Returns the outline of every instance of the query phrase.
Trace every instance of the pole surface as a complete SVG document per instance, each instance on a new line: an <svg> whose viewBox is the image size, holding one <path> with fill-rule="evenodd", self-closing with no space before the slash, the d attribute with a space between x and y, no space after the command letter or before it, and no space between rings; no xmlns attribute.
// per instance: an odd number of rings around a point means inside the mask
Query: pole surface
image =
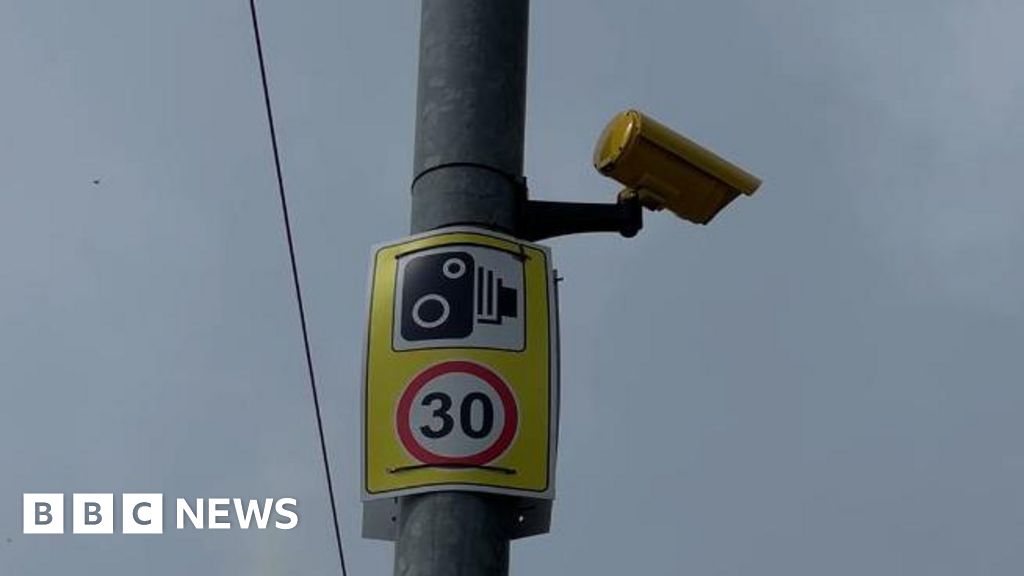
<svg viewBox="0 0 1024 576"><path fill-rule="evenodd" d="M526 90L528 0L423 0L420 43L412 208L412 232L418 232L455 224L479 225L515 234L518 230L519 211L526 192L522 181Z"/></svg>
<svg viewBox="0 0 1024 576"><path fill-rule="evenodd" d="M412 233L453 225L474 225L519 235L522 218L520 212L526 199L523 166L527 56L528 0L422 0L411 226ZM509 528L516 512L512 498L473 492L440 492L400 498L394 570L395 576L507 576L509 562Z"/></svg>

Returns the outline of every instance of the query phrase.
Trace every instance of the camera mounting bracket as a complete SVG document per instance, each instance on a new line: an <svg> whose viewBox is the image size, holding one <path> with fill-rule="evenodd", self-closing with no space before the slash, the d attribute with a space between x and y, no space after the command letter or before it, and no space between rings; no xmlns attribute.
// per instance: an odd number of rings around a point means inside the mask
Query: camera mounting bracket
<svg viewBox="0 0 1024 576"><path fill-rule="evenodd" d="M642 227L642 206L636 194L619 194L617 202L612 204L542 201L528 200L523 204L522 237L527 240L534 241L570 234L598 232L617 232L628 238L635 236Z"/></svg>

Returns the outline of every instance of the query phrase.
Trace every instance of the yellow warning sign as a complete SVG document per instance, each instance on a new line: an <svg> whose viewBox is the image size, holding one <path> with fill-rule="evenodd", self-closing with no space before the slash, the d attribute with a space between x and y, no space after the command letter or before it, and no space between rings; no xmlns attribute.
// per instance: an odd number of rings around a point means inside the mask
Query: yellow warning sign
<svg viewBox="0 0 1024 576"><path fill-rule="evenodd" d="M370 499L441 490L473 490L552 499L557 421L557 349L555 289L549 248L485 230L470 228L450 228L375 247L371 266L368 327L363 394L363 498Z"/></svg>

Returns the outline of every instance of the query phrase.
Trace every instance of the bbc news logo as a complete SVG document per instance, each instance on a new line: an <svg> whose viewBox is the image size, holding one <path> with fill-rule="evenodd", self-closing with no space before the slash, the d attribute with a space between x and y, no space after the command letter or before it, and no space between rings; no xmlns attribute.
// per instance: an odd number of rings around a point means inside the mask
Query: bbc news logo
<svg viewBox="0 0 1024 576"><path fill-rule="evenodd" d="M293 498L246 500L235 498L200 498L192 500L177 498L174 505L175 528L182 531L188 526L192 529L226 530L237 527L244 530L253 527L260 530L269 529L290 530L298 526L297 500ZM164 497L158 493L124 493L120 500L120 530L122 534L162 534L164 527ZM115 499L113 493L74 493L72 497L71 517L72 534L113 534L115 527ZM65 530L65 495L61 493L25 493L23 497L23 534L63 534Z"/></svg>

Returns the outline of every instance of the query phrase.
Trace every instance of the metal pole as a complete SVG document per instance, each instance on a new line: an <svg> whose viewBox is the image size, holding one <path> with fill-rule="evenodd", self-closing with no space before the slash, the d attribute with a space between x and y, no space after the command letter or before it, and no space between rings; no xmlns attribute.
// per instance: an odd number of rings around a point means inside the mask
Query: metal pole
<svg viewBox="0 0 1024 576"><path fill-rule="evenodd" d="M422 5L411 231L418 232L455 224L472 224L517 233L518 215L525 191L522 183L527 55L528 0L423 0Z"/></svg>
<svg viewBox="0 0 1024 576"><path fill-rule="evenodd" d="M452 225L475 225L520 235L526 198L523 161L527 56L528 0L423 0L422 4L411 226L414 233ZM442 492L400 498L394 574L398 576L502 576L508 575L510 526L515 514L514 501L506 497L470 492Z"/></svg>

